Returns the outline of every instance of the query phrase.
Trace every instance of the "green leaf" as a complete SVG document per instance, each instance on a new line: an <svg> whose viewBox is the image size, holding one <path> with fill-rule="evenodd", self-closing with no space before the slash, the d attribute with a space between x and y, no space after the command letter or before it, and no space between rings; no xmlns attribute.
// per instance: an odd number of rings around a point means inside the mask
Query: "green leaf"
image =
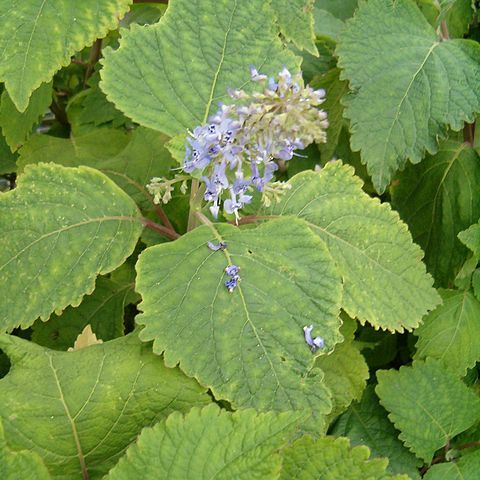
<svg viewBox="0 0 480 480"><path fill-rule="evenodd" d="M385 457L389 459L387 471L392 474L406 473L413 479L420 478L417 468L422 464L402 443L398 438L398 432L387 418L387 413L379 403L373 386L369 385L365 390L361 400L352 404L347 411L339 418L331 432L332 435L348 437L354 446L365 445L370 448L373 457Z"/></svg>
<svg viewBox="0 0 480 480"><path fill-rule="evenodd" d="M423 319L423 324L414 332L418 339L416 346L417 351L414 358L419 359L430 357L437 359L448 369L459 376L464 376L469 368L473 367L480 358L480 345L478 341L480 334L480 325L478 321L480 317L480 303L472 293L466 291L440 290L443 303Z"/></svg>
<svg viewBox="0 0 480 480"><path fill-rule="evenodd" d="M465 143L449 140L441 144L439 151L435 156L429 155L418 165L409 165L398 176L392 187L392 202L404 221L408 224L414 240L425 252L425 262L429 271L439 285L448 286L453 280L466 259L468 251L457 238L458 233L468 227L480 217L480 202L477 185L480 185L480 159L477 153Z"/></svg>
<svg viewBox="0 0 480 480"><path fill-rule="evenodd" d="M313 12L315 0L272 0L272 5L274 9L280 29L286 39L293 42L299 49L303 49L314 55L318 56L318 52L315 45L314 22Z"/></svg>
<svg viewBox="0 0 480 480"><path fill-rule="evenodd" d="M20 151L20 157L18 161L19 171L29 164L42 162L46 158L51 158L58 164L71 167L83 165L90 166L100 170L114 181L144 209L152 209L152 198L144 186L155 176L161 177L169 175L173 162L170 154L164 146L168 138L161 133L140 127L130 132L126 132L112 129L97 129L81 136L64 139L43 135L35 135Z"/></svg>
<svg viewBox="0 0 480 480"><path fill-rule="evenodd" d="M42 84L38 89L34 91L27 109L22 113L19 112L10 98L6 90L1 94L0 113L0 126L7 143L10 147L12 152L16 151L29 138L33 128L48 109L52 99L52 82Z"/></svg>
<svg viewBox="0 0 480 480"><path fill-rule="evenodd" d="M3 280L0 284L0 330L9 330L17 326L28 327L39 317L46 321L52 312L60 313L68 305L78 305L84 295L93 292L96 275L108 273L121 265L132 252L142 230L141 217L135 204L125 193L103 174L88 167L66 168L53 164L30 165L18 180L17 188L0 196L0 237L2 245L0 252L0 274Z"/></svg>
<svg viewBox="0 0 480 480"><path fill-rule="evenodd" d="M361 323L368 322L378 328L400 331L416 327L424 314L439 303L440 298L432 286L432 280L421 261L423 255L420 249L414 244L406 227L400 220L397 213L392 211L388 204L380 204L378 199L370 197L362 191L362 182L353 175L353 168L337 162L330 162L319 172L302 172L289 181L293 187L283 195L281 201L272 207L270 213L283 216L293 215L304 219L313 231L325 241L342 274L344 286L343 307L350 317L359 319Z"/></svg>
<svg viewBox="0 0 480 480"><path fill-rule="evenodd" d="M112 467L144 426L152 425L176 410L187 411L191 406L209 403L209 398L195 382L187 378L177 369L166 368L161 359L152 354L150 345L142 344L134 334L116 340L70 352L56 352L12 336L0 335L0 346L12 359L12 368L9 374L0 381L0 413L10 448L15 451L27 449L40 455L54 479L81 478L81 471L88 471L90 480L99 479Z"/></svg>
<svg viewBox="0 0 480 480"><path fill-rule="evenodd" d="M472 225L467 229L459 233L458 237L462 243L466 245L473 253L476 258L480 260L480 222L479 222Z"/></svg>
<svg viewBox="0 0 480 480"><path fill-rule="evenodd" d="M333 418L344 412L353 400L359 400L361 397L366 385L366 381L369 377L369 369L362 355L353 343L354 334L356 326L356 321L346 318L340 331L344 337L344 342L336 345L334 351L329 355L319 357L316 361L316 365L324 372L324 380L332 395L333 408L329 418Z"/></svg>
<svg viewBox="0 0 480 480"><path fill-rule="evenodd" d="M314 324L314 334L324 337L326 349L330 349L341 340L338 317L341 292L340 279L325 245L301 220L279 219L264 224L254 229L242 230L227 224L199 227L172 243L159 245L147 249L140 255L137 267L137 290L144 298L139 307L144 313L136 317L137 322L145 326L140 335L143 340L154 340L154 353L164 353L166 366L179 365L185 373L211 389L216 398L228 400L235 407L254 407L259 410L314 410L321 428L323 416L331 410L330 394L323 384L321 372L311 370L315 359L304 339L303 326ZM241 284L230 294L225 286L225 266L233 264L241 268ZM224 251L212 252L206 242L224 240L229 247Z"/></svg>
<svg viewBox="0 0 480 480"><path fill-rule="evenodd" d="M339 38L341 32L345 26L345 23L339 19L329 12L318 7L316 2L314 11L315 27L315 32L316 36L325 39L329 40L333 42L337 42Z"/></svg>
<svg viewBox="0 0 480 480"><path fill-rule="evenodd" d="M301 414L293 412L275 414L271 412L262 414L249 409L231 413L212 405L202 409L194 408L184 416L176 412L152 428L143 430L137 442L128 449L127 453L111 471L107 478L113 480L140 478L147 480L165 479L172 480L183 480L189 478L197 480L208 479L269 480L277 477L281 464L281 459L278 450L284 446L301 418Z"/></svg>
<svg viewBox="0 0 480 480"><path fill-rule="evenodd" d="M16 480L20 479L25 480L49 480L51 477L40 456L35 452L25 450L17 452L10 450L5 439L3 426L0 418L0 475L3 480Z"/></svg>
<svg viewBox="0 0 480 480"><path fill-rule="evenodd" d="M435 465L429 468L428 472L423 478L426 480L477 480L480 469L480 451L470 452L467 451L467 453L463 454L460 458L453 461Z"/></svg>
<svg viewBox="0 0 480 480"><path fill-rule="evenodd" d="M248 65L252 64L263 73L275 76L285 66L293 72L298 70L298 59L283 47L278 37L274 14L268 2L261 0L219 0L215 1L189 0L173 0L158 24L144 27L132 26L129 31L123 30L119 50L104 50L101 88L119 109L138 123L162 131L171 137L206 121L209 114L216 111L218 103L229 99L227 88L244 88L248 91L252 86Z"/></svg>
<svg viewBox="0 0 480 480"><path fill-rule="evenodd" d="M5 138L0 134L0 174L6 174L16 172L17 167L16 166L16 154L13 154L10 149L6 142Z"/></svg>
<svg viewBox="0 0 480 480"><path fill-rule="evenodd" d="M458 378L444 368L438 361L431 359L424 361L415 361L412 367L401 367L399 371L391 370L382 370L377 372L378 385L376 391L380 399L381 404L390 412L389 417L396 427L401 433L399 437L417 456L430 463L436 450L444 446L456 435L467 429L480 420L480 399Z"/></svg>
<svg viewBox="0 0 480 480"><path fill-rule="evenodd" d="M435 28L439 28L442 22L446 22L449 37L456 38L462 38L467 31L470 23L472 22L474 13L474 2L471 0L417 0L417 3L425 16L428 20Z"/></svg>
<svg viewBox="0 0 480 480"><path fill-rule="evenodd" d="M128 9L131 0L105 0L100 3L96 0L30 0L26 2L16 3L9 0L0 0L0 10L3 14L0 18L0 81L5 82L5 86L16 108L22 113L27 108L30 95L44 82L50 81L56 71L69 64L73 54L106 35L108 31L116 28L119 20Z"/></svg>
<svg viewBox="0 0 480 480"><path fill-rule="evenodd" d="M319 145L319 147L324 163L332 158L335 152L344 123L343 114L343 107L340 101L348 91L348 83L340 80L340 70L335 68L323 76L314 78L312 82L312 87L325 89L327 93L325 102L321 108L327 112L329 125L327 132L327 143Z"/></svg>
<svg viewBox="0 0 480 480"><path fill-rule="evenodd" d="M33 324L32 341L52 349L65 350L73 345L76 338L89 323L93 331L99 339L106 341L124 335L124 308L134 297L134 275L129 282L118 283L108 278L98 277L94 292L90 295L85 297L79 307L69 307L59 316L53 314L47 323L38 320Z"/></svg>
<svg viewBox="0 0 480 480"><path fill-rule="evenodd" d="M369 459L370 451L366 446L358 446L351 449L349 440L345 438L324 437L315 441L310 437L304 436L283 451L284 462L280 476L280 480L288 480L292 479L301 480L357 480L361 479L376 480L409 480L407 475L392 476L385 472L388 463L388 459Z"/></svg>
<svg viewBox="0 0 480 480"><path fill-rule="evenodd" d="M473 79L480 77L480 44L470 40L458 40L440 41L435 32L412 0L371 0L362 3L354 18L349 21L337 48L340 66L343 70L343 78L348 79L353 92L346 104L345 116L351 120L352 135L351 140L353 150L361 150L362 160L366 164L378 191L382 193L396 170L403 167L408 158L413 164L420 162L426 150L432 154L437 151L437 138L445 135L447 124L454 130L461 130L464 121L473 122L474 112L480 111L480 91Z"/></svg>
<svg viewBox="0 0 480 480"><path fill-rule="evenodd" d="M321 9L328 12L332 15L341 20L344 21L352 17L358 5L358 0L343 0L340 2L337 0L315 0L315 8Z"/></svg>

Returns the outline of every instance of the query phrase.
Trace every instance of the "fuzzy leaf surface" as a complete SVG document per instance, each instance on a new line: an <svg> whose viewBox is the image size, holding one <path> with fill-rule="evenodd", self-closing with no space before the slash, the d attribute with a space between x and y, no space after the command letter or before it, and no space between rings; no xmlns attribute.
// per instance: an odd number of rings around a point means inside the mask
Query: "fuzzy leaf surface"
<svg viewBox="0 0 480 480"><path fill-rule="evenodd" d="M105 36L108 31L116 28L120 19L130 6L131 0L83 0L79 3L75 0L30 0L26 2L0 0L0 9L2 15L0 19L0 81L4 82L9 95L19 111L24 111L28 104L31 93L39 87L41 83L50 81L56 71L70 63L71 56L96 40Z"/></svg>
<svg viewBox="0 0 480 480"><path fill-rule="evenodd" d="M389 459L387 471L393 474L407 473L414 480L420 479L417 468L423 463L401 443L398 437L399 433L388 419L386 410L381 406L372 386L367 386L360 401L354 402L335 424L330 434L337 436L348 437L353 445L366 445L371 451L373 457L385 457Z"/></svg>
<svg viewBox="0 0 480 480"><path fill-rule="evenodd" d="M232 414L213 405L202 409L194 408L184 416L178 413L173 413L165 420L151 428L143 430L137 442L128 449L126 454L108 476L107 480L125 480L135 478L141 478L147 480L165 479L172 480L182 480L187 478L228 480L232 479L245 480L268 480L277 477L281 464L281 458L277 450L286 445L288 440L302 416L297 412L272 413L258 413L251 409L237 411Z"/></svg>
<svg viewBox="0 0 480 480"><path fill-rule="evenodd" d="M38 453L25 450L19 451L14 451L9 448L5 439L2 421L0 420L0 475L3 480L17 480L21 478L23 480L50 480L51 477L42 460Z"/></svg>
<svg viewBox="0 0 480 480"><path fill-rule="evenodd" d="M302 172L290 180L292 188L283 195L281 201L270 209L268 213L283 216L296 216L305 220L311 229L325 241L341 272L344 284L343 307L350 317L357 318L363 323L367 321L376 327L399 331L416 327L424 314L441 302L432 285L432 280L421 261L423 253L413 242L405 224L400 221L397 213L392 211L388 204L384 204L362 192L362 182L353 175L353 168L337 162L331 162L320 172Z"/></svg>
<svg viewBox="0 0 480 480"><path fill-rule="evenodd" d="M366 165L376 188L380 193L384 191L393 174L409 160L417 164L424 156L425 150L434 154L437 150L437 137L445 136L447 125L458 132L466 121L470 123L474 121L474 113L480 111L480 91L478 87L480 80L480 44L471 40L459 39L440 41L435 31L412 0L372 0L362 2L354 18L348 22L337 48L340 66L343 70L343 79L348 79L353 93L346 103L345 116L351 120L351 144L354 151L361 150L362 160Z"/></svg>
<svg viewBox="0 0 480 480"><path fill-rule="evenodd" d="M425 252L425 262L429 271L434 277L437 284L447 286L453 280L466 259L468 251L457 238L458 233L477 221L480 216L480 200L477 193L477 185L480 185L480 159L477 153L465 143L449 140L440 145L439 152L435 155L428 155L419 165L408 165L398 176L392 187L392 203L404 221L408 224L414 240Z"/></svg>
<svg viewBox="0 0 480 480"><path fill-rule="evenodd" d="M346 438L323 437L315 441L310 436L305 436L283 451L284 460L280 480L288 480L292 479L301 480L357 480L361 479L378 480L409 480L408 475L391 475L386 472L388 459L370 459L370 450L364 446L350 447L350 441Z"/></svg>
<svg viewBox="0 0 480 480"><path fill-rule="evenodd" d="M324 244L301 220L279 219L253 229L241 230L228 224L217 224L211 229L205 226L197 228L175 242L147 248L140 256L137 265L137 290L144 300L138 307L144 312L135 319L145 327L139 336L144 340L154 340L154 353L163 354L167 366L179 365L184 372L212 390L216 398L229 400L236 407L254 407L259 410L291 410L310 409L316 412L322 426L322 416L331 410L330 394L322 382L321 372L316 376L308 375L315 359L304 339L303 326L314 324L314 334L324 337L326 349L330 349L341 340L338 317L341 294L341 282L333 262ZM223 271L228 264L240 266L241 284L230 294L224 283L229 277ZM225 241L228 246L226 250L214 252L208 248L207 241Z"/></svg>
<svg viewBox="0 0 480 480"><path fill-rule="evenodd" d="M275 11L281 32L287 40L292 41L299 49L303 49L314 55L318 56L318 52L315 45L314 22L313 12L315 0L272 0L272 5Z"/></svg>
<svg viewBox="0 0 480 480"><path fill-rule="evenodd" d="M46 112L52 100L52 82L44 83L37 89L33 93L28 106L24 112L19 112L6 90L2 93L0 101L0 126L7 142L12 152L17 150L30 136L33 127Z"/></svg>
<svg viewBox="0 0 480 480"><path fill-rule="evenodd" d="M464 376L469 368L473 367L480 358L480 346L478 340L480 336L480 303L472 293L466 291L442 290L440 292L444 303L424 318L423 323L414 333L418 338L416 345L417 350L414 358L419 359L430 357L437 359L448 369L459 376Z"/></svg>
<svg viewBox="0 0 480 480"><path fill-rule="evenodd" d="M82 467L87 470L91 480L101 478L116 462L143 427L154 424L176 410L187 411L193 406L210 402L203 389L176 369L166 368L161 360L151 352L151 346L143 344L134 334L112 341L71 352L57 352L6 334L0 336L0 348L7 353L12 362L12 369L0 382L0 414L11 450L29 450L41 456L53 478L68 480L81 477Z"/></svg>
<svg viewBox="0 0 480 480"><path fill-rule="evenodd" d="M139 212L134 202L107 177L98 171L88 167L68 168L53 164L31 165L18 180L17 188L0 196L0 274L4 280L0 285L0 330L9 330L17 326L28 327L39 317L46 321L52 312L60 312L69 305L78 305L84 295L93 292L96 275L108 273L121 265L132 252L142 230Z"/></svg>
<svg viewBox="0 0 480 480"><path fill-rule="evenodd" d="M250 72L247 65L253 64L262 74L277 75L285 65L293 73L298 70L299 62L289 51L285 50L278 36L274 13L269 3L262 0L219 0L214 2L198 0L173 0L158 24L142 27L133 25L129 31L123 30L119 50L105 50L104 55L101 88L118 109L140 124L163 132L172 137L205 122L209 114L216 112L218 103L228 101L227 88L251 88Z"/></svg>
<svg viewBox="0 0 480 480"><path fill-rule="evenodd" d="M378 383L376 390L382 405L390 412L389 417L396 427L401 433L399 437L416 455L427 463L431 461L436 450L447 444L451 438L467 429L480 420L480 399L459 378L448 371L437 361L432 358L425 361L415 361L412 367L402 366L399 371L391 370L381 370L377 372Z"/></svg>

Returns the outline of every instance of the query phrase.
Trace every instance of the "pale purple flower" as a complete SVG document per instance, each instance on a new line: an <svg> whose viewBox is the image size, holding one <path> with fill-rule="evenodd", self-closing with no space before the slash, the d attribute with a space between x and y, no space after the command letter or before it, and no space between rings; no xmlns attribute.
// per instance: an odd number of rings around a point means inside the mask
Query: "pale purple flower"
<svg viewBox="0 0 480 480"><path fill-rule="evenodd" d="M223 250L227 247L227 243L223 241L222 241L218 244L214 244L213 242L209 241L208 240L207 244L210 249L214 251Z"/></svg>
<svg viewBox="0 0 480 480"><path fill-rule="evenodd" d="M314 352L318 349L320 349L324 347L324 340L322 337L318 336L314 338L312 338L311 333L313 329L313 325L309 325L311 326L306 326L303 328L304 332L304 335L306 343L311 347L311 351Z"/></svg>

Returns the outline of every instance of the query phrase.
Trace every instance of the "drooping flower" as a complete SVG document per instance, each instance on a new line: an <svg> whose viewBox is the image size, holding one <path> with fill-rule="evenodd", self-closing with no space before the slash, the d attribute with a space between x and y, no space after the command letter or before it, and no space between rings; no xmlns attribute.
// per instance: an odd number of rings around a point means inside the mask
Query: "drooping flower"
<svg viewBox="0 0 480 480"><path fill-rule="evenodd" d="M314 352L318 349L320 349L324 347L324 341L323 337L319 336L312 338L311 333L313 329L313 325L309 325L311 326L307 326L303 327L305 340L307 344L311 347L311 351Z"/></svg>

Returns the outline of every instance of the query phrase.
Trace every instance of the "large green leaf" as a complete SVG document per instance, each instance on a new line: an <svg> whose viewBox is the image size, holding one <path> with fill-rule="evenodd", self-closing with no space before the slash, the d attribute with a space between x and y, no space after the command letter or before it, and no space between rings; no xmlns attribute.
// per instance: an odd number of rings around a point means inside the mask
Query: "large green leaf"
<svg viewBox="0 0 480 480"><path fill-rule="evenodd" d="M46 321L53 311L60 312L69 305L78 305L84 295L93 292L96 275L108 273L121 265L132 252L142 230L141 216L134 202L125 193L103 174L89 167L67 168L53 164L40 164L28 167L19 179L17 188L0 196L0 274L3 280L0 284L0 330L9 330L16 326L28 327L39 317Z"/></svg>
<svg viewBox="0 0 480 480"><path fill-rule="evenodd" d="M316 364L324 373L325 382L332 394L333 409L329 417L333 418L345 411L352 401L360 399L365 388L367 379L369 378L369 368L364 358L358 349L353 343L354 334L356 326L356 322L347 318L339 331L344 337L343 343L337 344L333 352L329 355L321 356L316 360Z"/></svg>
<svg viewBox="0 0 480 480"><path fill-rule="evenodd" d="M392 188L393 204L409 227L414 239L425 251L425 264L439 285L448 286L453 280L466 259L468 251L457 238L458 233L468 227L480 217L480 200L478 193L480 182L480 159L477 153L465 143L449 140L441 144L438 153L433 156L429 155L418 165L408 165L395 181Z"/></svg>
<svg viewBox="0 0 480 480"><path fill-rule="evenodd" d="M325 241L342 274L344 285L343 307L352 318L358 318L363 324L367 321L376 327L399 331L416 327L424 314L439 303L440 298L432 286L432 280L421 261L423 255L420 249L414 244L406 227L387 204L380 204L378 199L371 198L362 191L362 182L353 175L353 168L337 162L331 162L320 172L302 172L290 181L292 187L282 198L280 202L271 208L270 213L277 215L293 215L304 219L313 231Z"/></svg>
<svg viewBox="0 0 480 480"><path fill-rule="evenodd" d="M11 372L0 381L0 417L3 421L9 448L16 451L27 449L40 455L54 478L68 480L79 477L88 470L90 480L101 478L114 464L144 426L152 425L176 410L187 411L191 406L209 403L209 398L195 382L187 378L177 369L166 368L161 360L151 352L151 346L141 343L134 334L116 340L70 352L56 352L15 337L6 335L0 335L0 348L8 354L12 362Z"/></svg>
<svg viewBox="0 0 480 480"><path fill-rule="evenodd" d="M346 438L323 437L315 441L310 437L305 436L283 451L284 460L280 480L318 480L358 480L362 479L375 480L409 480L408 475L391 475L386 472L388 459L369 459L370 451L366 446L358 446L350 449L350 441Z"/></svg>
<svg viewBox="0 0 480 480"><path fill-rule="evenodd" d="M105 36L109 30L116 28L119 20L128 9L131 0L81 0L30 0L26 2L7 0L0 0L0 81L4 82L11 99L19 111L24 111L28 104L30 95L44 82L50 81L56 71L69 64L72 55L97 39Z"/></svg>
<svg viewBox="0 0 480 480"><path fill-rule="evenodd" d="M136 478L147 480L166 479L164 480L205 479L232 480L269 480L277 477L281 464L281 457L278 452L279 448L285 446L289 438L303 416L299 413L287 412L279 414L269 413L260 414L251 409L230 413L212 405L202 409L194 408L184 416L178 413L171 414L166 420L142 432L137 442L128 449L127 453L111 471L107 478L111 480L128 480Z"/></svg>
<svg viewBox="0 0 480 480"><path fill-rule="evenodd" d="M413 479L420 479L417 468L423 463L416 458L414 454L404 447L402 443L398 438L399 433L388 419L386 410L380 405L372 385L368 385L360 401L353 403L345 413L339 418L331 432L332 435L348 437L353 445L365 445L369 447L373 457L385 457L389 459L387 471L393 474L406 473Z"/></svg>
<svg viewBox="0 0 480 480"><path fill-rule="evenodd" d="M298 70L298 59L283 47L278 37L274 13L269 3L262 0L221 0L213 1L191 0L171 0L167 11L158 24L142 27L133 25L129 31L124 30L118 51L105 50L103 63L101 88L118 108L140 124L156 129L173 136L206 121L209 114L216 111L218 102L228 100L227 88L250 88L250 73L248 67L250 63L263 73L275 75L285 66L293 71Z"/></svg>
<svg viewBox="0 0 480 480"><path fill-rule="evenodd" d="M464 454L460 458L453 461L431 466L424 478L424 480L478 480L480 469L480 451L473 452Z"/></svg>
<svg viewBox="0 0 480 480"><path fill-rule="evenodd" d="M19 112L10 98L6 90L1 94L0 111L0 126L7 142L12 151L16 151L29 137L32 132L33 127L46 112L52 100L52 82L42 84L38 89L34 91L27 109L22 113Z"/></svg>
<svg viewBox="0 0 480 480"><path fill-rule="evenodd" d="M133 275L128 281L118 282L109 278L101 277L97 279L95 290L91 295L85 296L79 307L69 307L60 315L53 314L48 322L36 321L33 326L32 339L35 343L57 350L66 350L73 345L75 340L87 325L91 325L93 331L100 340L107 341L118 337L124 334L124 309L126 304L135 298L133 291L135 284Z"/></svg>
<svg viewBox="0 0 480 480"><path fill-rule="evenodd" d="M315 357L304 340L303 326L314 324L314 334L323 336L328 350L341 340L338 316L341 294L341 282L333 262L324 244L301 220L283 219L269 222L254 229L242 230L227 224L199 227L173 243L158 245L147 249L140 255L137 267L137 290L144 298L139 307L144 313L137 317L137 322L145 326L140 335L143 340L154 340L154 353L164 353L166 366L178 365L189 376L197 378L201 384L210 387L217 398L226 399L236 407L254 407L260 410L290 410L307 408L315 411L320 427L323 422L322 416L331 410L330 393L323 384L321 372L311 371ZM241 284L230 294L225 286L225 266L233 264L241 267ZM214 252L208 248L207 241L228 243L227 250Z"/></svg>
<svg viewBox="0 0 480 480"><path fill-rule="evenodd" d="M390 412L389 418L401 432L399 438L420 458L424 459L427 463L431 461L436 450L444 446L456 435L464 431L480 420L480 399L457 377L445 369L438 361L431 359L424 361L415 361L412 367L401 367L399 371L391 370L382 370L377 372L378 384L376 391L383 406Z"/></svg>
<svg viewBox="0 0 480 480"><path fill-rule="evenodd" d="M35 452L25 450L23 451L14 451L10 450L5 439L2 422L0 418L0 477L4 480L49 480L51 478L40 456Z"/></svg>
<svg viewBox="0 0 480 480"><path fill-rule="evenodd" d="M10 149L6 142L5 138L0 134L0 174L12 173L16 171L16 154L13 154Z"/></svg>
<svg viewBox="0 0 480 480"><path fill-rule="evenodd" d="M344 78L349 80L353 92L346 106L345 114L352 122L352 146L354 150L361 150L363 162L367 164L375 186L382 193L395 171L404 165L408 158L413 164L420 162L426 150L434 154L437 150L437 137L444 136L447 124L455 130L461 130L464 121L473 122L475 112L480 111L480 90L477 85L480 75L480 44L470 40L453 40L441 41L420 11L413 0L370 0L362 3L355 17L347 22L348 28L343 32L337 51Z"/></svg>
<svg viewBox="0 0 480 480"><path fill-rule="evenodd" d="M343 0L340 2L337 0L315 0L315 7L323 10L328 12L332 15L339 19L344 21L352 17L358 5L358 0Z"/></svg>
<svg viewBox="0 0 480 480"><path fill-rule="evenodd" d="M480 344L478 340L480 336L480 303L471 292L464 291L442 290L443 304L424 318L424 323L414 332L418 339L416 346L417 350L414 358L419 359L430 357L440 360L446 368L463 377L469 368L473 367L480 358Z"/></svg>
<svg viewBox="0 0 480 480"><path fill-rule="evenodd" d="M313 12L315 0L271 0L279 25L281 31L287 40L291 41L300 49L304 49L310 53L318 56L318 52L315 45L314 22Z"/></svg>
<svg viewBox="0 0 480 480"><path fill-rule="evenodd" d="M38 163L46 159L53 159L55 163L70 167L74 167L82 165L90 166L100 170L113 180L143 208L152 209L152 198L145 187L152 177L160 177L169 175L173 160L165 146L166 136L158 132L140 127L129 133L113 129L96 129L87 134L69 139L63 139L45 135L36 135L21 149L18 164L20 172L27 164Z"/></svg>

